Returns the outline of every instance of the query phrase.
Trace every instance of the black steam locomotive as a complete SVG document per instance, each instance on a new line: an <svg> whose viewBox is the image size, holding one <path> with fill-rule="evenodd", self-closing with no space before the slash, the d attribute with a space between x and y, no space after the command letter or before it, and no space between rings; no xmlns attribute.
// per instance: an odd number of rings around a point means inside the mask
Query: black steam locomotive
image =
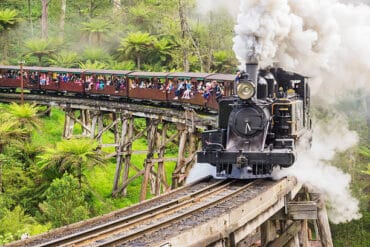
<svg viewBox="0 0 370 247"><path fill-rule="evenodd" d="M287 72L280 68L258 69L258 62L250 62L246 64L246 71L241 74L240 81L234 87L236 95L224 98L219 103L219 112L218 129L205 131L202 135L202 151L197 153L197 163L208 163L216 167L216 177L246 179L270 177L274 167L289 167L296 161L296 148L301 145L309 146L311 142L310 93L307 77L294 73Z"/></svg>

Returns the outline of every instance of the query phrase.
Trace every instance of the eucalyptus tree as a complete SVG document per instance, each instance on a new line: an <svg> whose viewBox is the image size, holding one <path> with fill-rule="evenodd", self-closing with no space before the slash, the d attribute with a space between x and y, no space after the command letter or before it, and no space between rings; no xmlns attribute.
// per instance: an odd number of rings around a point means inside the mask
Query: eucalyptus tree
<svg viewBox="0 0 370 247"><path fill-rule="evenodd" d="M84 138L76 139L78 138L74 138L67 140L65 139L57 143L55 147L50 148L46 148L45 153L39 156L41 165L42 165L43 169L54 169L58 170L62 174L67 173L71 174L77 178L79 182L80 188L81 188L83 173L85 169L91 167L95 165L103 165L105 162L104 154L97 151L98 147L97 142L90 139Z"/></svg>
<svg viewBox="0 0 370 247"><path fill-rule="evenodd" d="M41 28L42 36L43 39L47 39L48 37L48 10L49 0L41 0L42 4L41 24Z"/></svg>
<svg viewBox="0 0 370 247"><path fill-rule="evenodd" d="M123 52L124 55L129 58L135 58L136 62L137 69L140 70L141 66L141 61L150 50L153 49L154 45L157 41L155 37L149 34L150 33L134 32L136 33L131 33L125 38L121 39L120 46L117 51Z"/></svg>
<svg viewBox="0 0 370 247"><path fill-rule="evenodd" d="M18 11L9 9L3 9L5 10L0 10L0 34L3 38L3 56L4 60L6 60L8 56L8 47L9 31L13 28L17 26L21 20L18 15Z"/></svg>

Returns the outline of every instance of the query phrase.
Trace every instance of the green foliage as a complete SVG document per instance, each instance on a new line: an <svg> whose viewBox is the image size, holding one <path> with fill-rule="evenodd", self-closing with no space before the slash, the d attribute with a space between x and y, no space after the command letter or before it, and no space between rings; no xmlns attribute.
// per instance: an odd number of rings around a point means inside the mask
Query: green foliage
<svg viewBox="0 0 370 247"><path fill-rule="evenodd" d="M72 68L77 67L79 59L79 57L77 53L73 51L69 51L63 50L56 54L52 54L49 59L49 63L51 66L67 68Z"/></svg>
<svg viewBox="0 0 370 247"><path fill-rule="evenodd" d="M141 70L140 69L141 59L146 59L145 55L154 47L154 43L156 42L156 38L148 33L136 32L134 33L130 33L127 37L122 39L118 51L123 52L124 55L128 58L135 58L137 63L137 69Z"/></svg>
<svg viewBox="0 0 370 247"><path fill-rule="evenodd" d="M15 103L11 103L9 107L8 111L10 115L10 118L17 122L17 123L20 128L30 129L34 129L39 130L41 126L41 122L37 115L38 111L39 111L39 107L36 106L36 104L32 104L26 103L22 105Z"/></svg>
<svg viewBox="0 0 370 247"><path fill-rule="evenodd" d="M82 56L82 60L86 62L86 61L90 61L94 63L96 62L101 63L106 63L112 60L111 56L103 49L98 47L88 47L84 49Z"/></svg>
<svg viewBox="0 0 370 247"><path fill-rule="evenodd" d="M222 50L218 51L214 51L213 54L213 61L212 68L211 66L212 71L216 71L226 73L234 73L235 68L236 66L234 56L230 51Z"/></svg>
<svg viewBox="0 0 370 247"><path fill-rule="evenodd" d="M12 9L7 9L1 10L0 8L0 32L2 31L6 31L8 30L17 24L20 20L18 16L18 12L16 10Z"/></svg>
<svg viewBox="0 0 370 247"><path fill-rule="evenodd" d="M83 171L88 167L92 167L94 165L100 165L104 164L104 157L102 153L96 151L98 146L97 142L87 139L82 138L78 139L73 138L69 140L63 140L57 143L56 148L47 148L44 153L40 157L40 163L44 169L57 169L61 174L68 173L72 174L78 178L80 186L82 182Z"/></svg>
<svg viewBox="0 0 370 247"><path fill-rule="evenodd" d="M3 149L6 145L19 138L23 138L27 136L27 131L24 129L19 128L18 123L9 119L10 118L6 118L4 114L1 114L0 117L0 153L2 153Z"/></svg>
<svg viewBox="0 0 370 247"><path fill-rule="evenodd" d="M79 65L81 69L105 69L107 68L107 64L106 64L102 62L96 61L92 62L91 60L88 60L84 63L80 62Z"/></svg>
<svg viewBox="0 0 370 247"><path fill-rule="evenodd" d="M40 204L40 208L44 214L45 219L51 222L54 227L57 227L76 222L82 220L87 219L89 215L88 205L85 201L85 193L81 190L77 180L70 175L66 174L60 179L56 179L52 182L50 186L46 192L46 200Z"/></svg>
<svg viewBox="0 0 370 247"><path fill-rule="evenodd" d="M49 56L55 52L57 51L57 50L61 45L61 40L57 39L43 39L33 38L25 41L24 47L26 48L26 54L25 52L26 57L29 56L34 56L38 58L38 65L43 65L42 60L43 57L45 57Z"/></svg>
<svg viewBox="0 0 370 247"><path fill-rule="evenodd" d="M349 247L347 246L356 247L365 247L370 246L370 231L369 233L370 225L370 215L369 211L365 212L362 212L362 218L359 220L349 222L349 223L337 225L331 225L331 229L333 233L333 238L334 246L339 247Z"/></svg>
<svg viewBox="0 0 370 247"><path fill-rule="evenodd" d="M108 65L109 70L110 69L117 70L134 70L136 66L134 61L130 60L126 61L120 62L115 61L111 61Z"/></svg>
<svg viewBox="0 0 370 247"><path fill-rule="evenodd" d="M111 22L109 20L96 18L97 19L92 19L87 22L83 22L81 30L87 32L89 36L89 43L91 44L95 41L98 46L99 44L100 46L102 37L110 32L113 27Z"/></svg>
<svg viewBox="0 0 370 247"><path fill-rule="evenodd" d="M47 231L51 227L48 224L44 225L40 225L34 218L26 214L20 206L16 206L12 211L6 209L5 212L0 220L0 244L6 243L20 238L22 234L27 233L31 235L39 234L39 233Z"/></svg>

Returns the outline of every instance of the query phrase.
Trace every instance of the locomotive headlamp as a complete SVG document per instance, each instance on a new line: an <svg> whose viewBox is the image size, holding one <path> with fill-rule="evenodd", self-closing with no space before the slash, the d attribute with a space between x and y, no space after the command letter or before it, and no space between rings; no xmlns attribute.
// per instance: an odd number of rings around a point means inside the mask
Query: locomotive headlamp
<svg viewBox="0 0 370 247"><path fill-rule="evenodd" d="M252 82L242 82L244 83L239 83L237 86L237 94L241 99L245 100L249 99L254 96L255 92L255 88Z"/></svg>

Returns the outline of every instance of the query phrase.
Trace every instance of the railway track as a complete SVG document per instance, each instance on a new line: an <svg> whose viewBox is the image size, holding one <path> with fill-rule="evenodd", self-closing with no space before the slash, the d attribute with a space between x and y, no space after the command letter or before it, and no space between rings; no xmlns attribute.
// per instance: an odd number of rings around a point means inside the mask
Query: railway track
<svg viewBox="0 0 370 247"><path fill-rule="evenodd" d="M225 180L215 180L210 178L206 178L197 182L173 191L170 193L119 211L114 214L110 214L49 232L45 234L11 244L8 246L147 246L151 246L163 241L169 234L173 234L182 229L187 228L197 221L203 221L210 217L216 217L220 212L243 202L248 198L258 194L260 190L274 183L271 181L265 181L257 180L247 183L245 181Z"/></svg>

